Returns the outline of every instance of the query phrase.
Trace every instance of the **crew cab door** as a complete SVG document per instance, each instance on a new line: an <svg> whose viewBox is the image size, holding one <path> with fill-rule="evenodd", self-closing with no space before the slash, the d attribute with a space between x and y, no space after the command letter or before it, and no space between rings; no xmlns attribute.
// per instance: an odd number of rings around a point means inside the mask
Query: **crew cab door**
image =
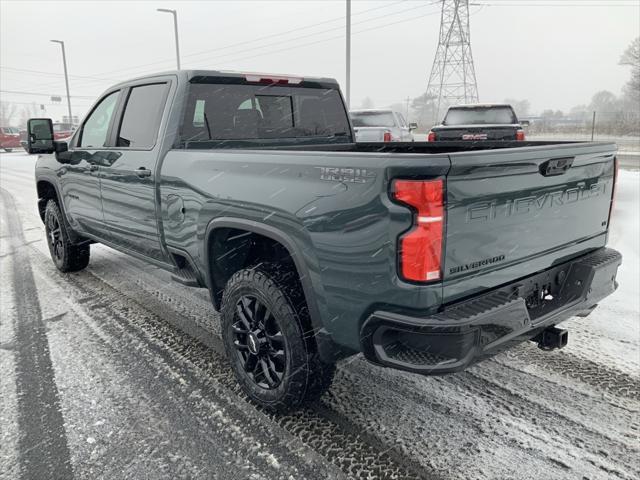
<svg viewBox="0 0 640 480"><path fill-rule="evenodd" d="M58 170L59 182L66 213L68 218L75 230L102 237L103 233L103 215L100 190L99 170L101 165L105 165L112 161L113 153L108 149L109 137L114 116L120 97L120 89L107 94L99 101L85 120L70 145L70 161Z"/></svg>
<svg viewBox="0 0 640 480"><path fill-rule="evenodd" d="M160 242L156 204L156 165L159 155L161 142L158 133L167 98L169 83L165 81L133 85L124 89L112 135L114 161L100 169L102 202L105 228L109 236L108 240L126 250L132 251L160 261L166 260Z"/></svg>

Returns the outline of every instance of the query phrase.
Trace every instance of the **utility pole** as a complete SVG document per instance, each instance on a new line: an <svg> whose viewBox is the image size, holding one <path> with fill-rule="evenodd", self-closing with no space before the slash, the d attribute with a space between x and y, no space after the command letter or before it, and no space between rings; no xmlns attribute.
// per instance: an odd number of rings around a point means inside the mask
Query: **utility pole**
<svg viewBox="0 0 640 480"><path fill-rule="evenodd" d="M438 121L441 104L477 103L479 99L474 65L472 55L470 37L469 10L469 0L442 0L441 23L440 28L439 41L430 76L425 100L432 98L436 100L437 107L434 113L434 121Z"/></svg>
<svg viewBox="0 0 640 480"><path fill-rule="evenodd" d="M351 63L351 0L346 0L346 100L347 108L350 109L350 85Z"/></svg>
<svg viewBox="0 0 640 480"><path fill-rule="evenodd" d="M180 63L179 42L178 29L177 18L177 14L176 10L157 8L157 12L170 13L173 15L174 26L175 42L176 52L177 70L181 70Z"/></svg>
<svg viewBox="0 0 640 480"><path fill-rule="evenodd" d="M58 40L51 40L51 42L61 44L63 62L64 72L66 91L68 111L69 123L74 124L73 120L72 113L70 96L68 75L66 57L65 46L64 41Z"/></svg>
<svg viewBox="0 0 640 480"><path fill-rule="evenodd" d="M407 97L406 100L406 119L408 122L409 118L409 109L410 97Z"/></svg>

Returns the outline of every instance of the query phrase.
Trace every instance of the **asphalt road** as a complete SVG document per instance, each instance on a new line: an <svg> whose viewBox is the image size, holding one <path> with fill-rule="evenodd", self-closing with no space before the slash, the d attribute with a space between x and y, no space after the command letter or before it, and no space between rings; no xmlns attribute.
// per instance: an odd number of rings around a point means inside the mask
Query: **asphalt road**
<svg viewBox="0 0 640 480"><path fill-rule="evenodd" d="M639 378L632 352L637 352L637 339L622 338L614 332L591 334L592 318L568 321L571 346L560 352L544 353L529 343L457 375L427 378L372 366L359 356L341 362L333 387L321 400L294 414L276 416L257 409L240 394L220 346L217 317L205 291L173 283L167 273L103 246L92 246L92 261L85 271L67 275L59 274L50 260L37 210L33 172L35 158L18 152L0 155L0 479L296 479L474 479L639 478ZM627 352L622 359L602 353L604 341L610 350Z"/></svg>

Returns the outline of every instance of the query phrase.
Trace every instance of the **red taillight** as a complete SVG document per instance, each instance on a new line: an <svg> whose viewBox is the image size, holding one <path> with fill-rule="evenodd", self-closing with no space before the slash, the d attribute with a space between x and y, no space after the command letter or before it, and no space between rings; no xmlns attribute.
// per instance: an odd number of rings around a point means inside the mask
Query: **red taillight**
<svg viewBox="0 0 640 480"><path fill-rule="evenodd" d="M386 142L390 142L392 141L392 137L391 132L387 131L385 131L383 135L383 141Z"/></svg>
<svg viewBox="0 0 640 480"><path fill-rule="evenodd" d="M403 278L410 281L421 282L437 281L441 279L441 263L444 214L443 192L444 186L443 179L425 181L421 180L394 180L392 190L394 199L415 209L414 222L414 227L400 237L399 244L400 272Z"/></svg>
<svg viewBox="0 0 640 480"><path fill-rule="evenodd" d="M432 131L431 130L428 134L427 141L430 142L435 142L436 140L436 133Z"/></svg>
<svg viewBox="0 0 640 480"><path fill-rule="evenodd" d="M523 130L517 130L516 133L516 141L524 141L525 139L525 134Z"/></svg>

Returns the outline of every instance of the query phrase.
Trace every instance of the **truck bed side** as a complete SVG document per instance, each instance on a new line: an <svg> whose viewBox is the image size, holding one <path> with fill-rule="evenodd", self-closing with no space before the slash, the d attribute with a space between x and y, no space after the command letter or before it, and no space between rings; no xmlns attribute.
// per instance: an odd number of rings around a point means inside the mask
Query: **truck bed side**
<svg viewBox="0 0 640 480"><path fill-rule="evenodd" d="M225 225L225 220L233 220L250 230L258 224L274 232L289 244L297 264L304 267L300 275L308 276L310 310L318 316L313 323L331 334L337 343L359 349L359 321L380 305L393 309L393 305L414 309L441 305L442 285L419 286L400 281L396 272L397 236L411 224L412 212L388 200L389 176L410 175L444 176L450 167L447 155L403 154L401 161L396 154L294 151L236 150L171 150L162 163L160 192L164 237L168 247L186 250L202 273L207 273L207 256L216 261L235 254L227 250L207 253L206 233L210 222Z"/></svg>

